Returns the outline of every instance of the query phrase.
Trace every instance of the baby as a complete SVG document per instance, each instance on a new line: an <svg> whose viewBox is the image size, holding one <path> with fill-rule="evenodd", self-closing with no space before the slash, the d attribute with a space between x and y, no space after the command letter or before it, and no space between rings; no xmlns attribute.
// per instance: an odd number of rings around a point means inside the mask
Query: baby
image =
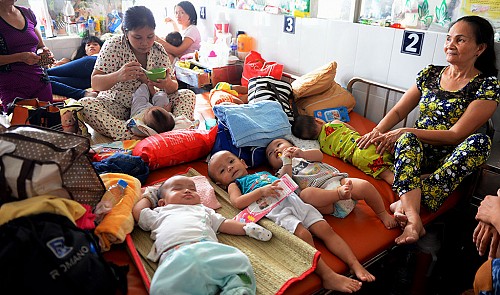
<svg viewBox="0 0 500 295"><path fill-rule="evenodd" d="M158 207L154 209L144 208L139 213L138 224L143 230L150 231L154 244L147 258L153 261L160 261L152 280L149 294L256 294L256 284L253 269L247 256L237 248L219 243L216 234L218 232L235 235L246 235L262 241L269 241L272 235L270 231L254 223L241 223L235 220L225 218L211 209L202 205L193 180L185 176L174 176L165 181L159 189Z"/></svg>
<svg viewBox="0 0 500 295"><path fill-rule="evenodd" d="M368 282L374 281L375 277L362 266L346 243L330 226L323 218L322 214L314 207L303 202L296 194L292 193L269 212L266 217L308 243L314 247L313 234L324 242L329 250L347 264L351 270L360 280ZM216 183L226 188L229 194L231 203L238 209L243 209L251 204L264 197L279 197L278 190L282 189L278 184L279 179L268 172L260 172L253 174L249 174L245 162L228 151L219 151L212 156L208 164L208 174ZM325 289L352 293L358 291L361 287L362 283L334 272L320 256L315 272L321 277Z"/></svg>
<svg viewBox="0 0 500 295"><path fill-rule="evenodd" d="M295 119L292 129L292 133L296 136L303 139L317 139L321 147L321 151L329 155L337 157L348 163L350 163L367 174L384 180L388 183L392 185L394 181L393 165L392 161L393 157L391 153L385 152L381 155L376 153L376 146L372 145L365 149L360 149L356 142L361 136L353 127L341 121L337 120L327 123L320 119L306 115L298 115Z"/></svg>
<svg viewBox="0 0 500 295"><path fill-rule="evenodd" d="M168 33L165 39L166 42L176 47L178 47L182 44L183 40L182 36L179 32L175 31ZM173 54L169 53L167 53L169 57L171 63L175 63L176 59L176 58Z"/></svg>
<svg viewBox="0 0 500 295"><path fill-rule="evenodd" d="M162 91L156 92L153 86L150 87L146 84L142 84L134 93L132 98L131 113L131 119L127 124L128 128L136 135L141 136L149 136L164 132L171 131L175 126L175 121L171 111L172 106L166 93ZM151 99L152 103L149 102L150 93L154 94Z"/></svg>
<svg viewBox="0 0 500 295"><path fill-rule="evenodd" d="M233 85L226 82L218 82L210 92L209 95L209 100L212 107L219 104L243 104L248 103L248 89L246 86L238 85Z"/></svg>
<svg viewBox="0 0 500 295"><path fill-rule="evenodd" d="M277 173L279 178L285 174L290 175L299 186L301 190L300 197L304 202L312 205L316 208L323 214L330 214L339 218L344 218L352 211L359 200L364 200L382 222L386 228L390 229L397 226L396 220L386 211L382 198L374 186L369 182L365 180L356 178L348 178L347 173L342 173L337 169L325 163L321 162L323 158L323 154L320 150L316 149L303 150L294 146L287 139L274 139L266 148L266 156L271 166Z"/></svg>

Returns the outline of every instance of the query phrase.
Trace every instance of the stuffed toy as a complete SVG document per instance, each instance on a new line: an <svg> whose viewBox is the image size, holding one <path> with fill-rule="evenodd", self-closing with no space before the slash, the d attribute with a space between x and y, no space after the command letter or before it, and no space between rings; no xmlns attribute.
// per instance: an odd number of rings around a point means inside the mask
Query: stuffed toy
<svg viewBox="0 0 500 295"><path fill-rule="evenodd" d="M66 132L78 134L80 130L78 127L78 121L76 117L76 112L72 110L68 109L64 109L60 111L61 115L61 123L63 131Z"/></svg>

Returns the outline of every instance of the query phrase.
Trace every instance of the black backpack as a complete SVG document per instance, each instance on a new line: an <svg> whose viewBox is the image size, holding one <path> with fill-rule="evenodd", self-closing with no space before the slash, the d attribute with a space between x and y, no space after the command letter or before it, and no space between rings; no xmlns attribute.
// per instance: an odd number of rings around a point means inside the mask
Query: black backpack
<svg viewBox="0 0 500 295"><path fill-rule="evenodd" d="M93 234L78 228L66 216L46 213L16 218L0 227L0 284L3 294L93 294L115 294L119 287L125 295L127 290L126 274L128 267L119 267L105 261Z"/></svg>

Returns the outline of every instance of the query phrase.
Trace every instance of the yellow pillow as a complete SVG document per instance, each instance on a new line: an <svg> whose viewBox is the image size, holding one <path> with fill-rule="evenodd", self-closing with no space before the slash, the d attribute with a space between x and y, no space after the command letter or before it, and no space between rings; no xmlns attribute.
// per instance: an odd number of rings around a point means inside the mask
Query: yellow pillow
<svg viewBox="0 0 500 295"><path fill-rule="evenodd" d="M296 102L299 114L304 115L309 115L313 116L315 110L319 110L329 108L333 108L343 106L347 108L349 112L354 108L356 103L354 98L352 94L334 81L331 81L327 88L327 90L322 93L305 97L304 97Z"/></svg>
<svg viewBox="0 0 500 295"><path fill-rule="evenodd" d="M333 61L300 77L291 83L295 97L298 99L309 96L319 94L325 92L334 80L336 73L337 63Z"/></svg>

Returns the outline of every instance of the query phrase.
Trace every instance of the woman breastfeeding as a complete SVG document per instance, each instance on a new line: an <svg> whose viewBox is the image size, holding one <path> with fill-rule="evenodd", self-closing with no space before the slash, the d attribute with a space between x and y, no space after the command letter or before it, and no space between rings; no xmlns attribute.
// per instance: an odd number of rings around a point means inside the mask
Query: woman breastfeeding
<svg viewBox="0 0 500 295"><path fill-rule="evenodd" d="M421 204L432 211L437 211L465 177L486 161L492 145L489 136L476 132L494 113L500 100L500 87L497 78L496 60L494 48L494 32L490 22L478 16L465 16L453 23L448 32L444 46L448 66L429 65L418 74L415 85L410 88L372 131L358 140L358 145L362 148L372 144L377 145L377 152L394 151L395 178L393 188L401 199L391 205L391 209L404 228L403 233L394 240L398 244L407 244L415 242L426 233L419 215ZM400 122L418 105L420 113L413 128L392 128Z"/></svg>
<svg viewBox="0 0 500 295"><path fill-rule="evenodd" d="M192 120L194 111L195 95L191 90L178 90L178 84L175 78L173 68L163 47L155 41L155 22L152 12L144 6L135 6L130 8L125 12L122 27L124 34L112 37L105 42L97 59L91 79L92 88L100 93L96 98L84 97L80 101L84 107L84 119L95 131L114 140L123 140L132 138L133 134L126 128L126 122L130 117L132 95L142 83L146 83L166 92L172 105L174 117L183 115ZM143 69L149 70L155 68L167 68L167 74L165 79L159 79L155 82L147 79Z"/></svg>

